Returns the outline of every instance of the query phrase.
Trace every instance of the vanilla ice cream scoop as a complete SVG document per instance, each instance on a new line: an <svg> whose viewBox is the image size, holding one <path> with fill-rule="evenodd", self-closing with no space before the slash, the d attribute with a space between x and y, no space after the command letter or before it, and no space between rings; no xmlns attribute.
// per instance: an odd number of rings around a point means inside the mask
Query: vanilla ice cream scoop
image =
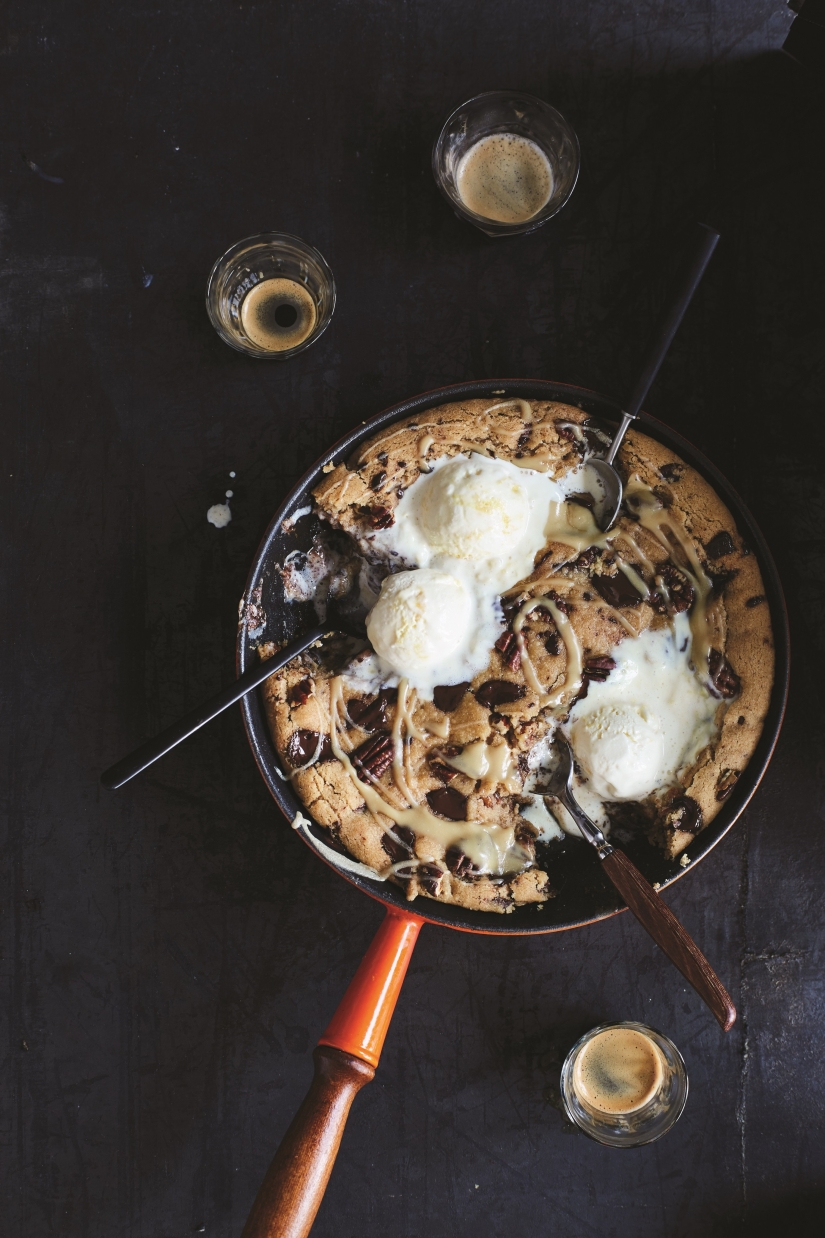
<svg viewBox="0 0 825 1238"><path fill-rule="evenodd" d="M660 786L666 771L664 744L658 718L642 705L626 703L603 704L577 718L572 727L571 738L575 756L584 770L594 791L603 799L612 801L637 800L649 794Z"/></svg>
<svg viewBox="0 0 825 1238"><path fill-rule="evenodd" d="M526 488L519 477L496 460L474 455L469 459L457 457L439 469L421 493L419 520L422 531L430 546L439 553L463 560L485 560L508 555L525 535L530 517L530 499Z"/></svg>
<svg viewBox="0 0 825 1238"><path fill-rule="evenodd" d="M367 634L377 654L399 674L415 680L419 673L448 659L464 640L471 620L472 605L470 596L461 580L445 572L427 568L393 574L383 581L379 598L367 619Z"/></svg>

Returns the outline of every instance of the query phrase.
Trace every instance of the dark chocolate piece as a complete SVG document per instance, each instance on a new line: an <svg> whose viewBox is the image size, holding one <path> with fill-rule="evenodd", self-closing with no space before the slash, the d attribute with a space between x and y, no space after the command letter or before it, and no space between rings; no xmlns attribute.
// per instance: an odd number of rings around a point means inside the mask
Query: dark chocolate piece
<svg viewBox="0 0 825 1238"><path fill-rule="evenodd" d="M428 792L426 796L427 802L434 813L451 820L460 821L466 821L466 813L467 797L453 787L448 786Z"/></svg>
<svg viewBox="0 0 825 1238"><path fill-rule="evenodd" d="M591 583L603 599L613 608L630 607L639 605L643 599L641 595L632 583L623 572L617 570L616 576L607 576L599 574L594 574L591 579Z"/></svg>
<svg viewBox="0 0 825 1238"><path fill-rule="evenodd" d="M475 694L478 702L487 708L492 709L499 705L512 703L524 697L526 690L524 686L505 680L494 679L487 681L476 690Z"/></svg>
<svg viewBox="0 0 825 1238"><path fill-rule="evenodd" d="M457 709L470 685L469 681L452 685L439 685L434 688L433 701L436 707L443 712L450 713Z"/></svg>
<svg viewBox="0 0 825 1238"><path fill-rule="evenodd" d="M308 729L298 729L291 736L286 747L286 758L290 765L294 768L304 765L311 760L318 747L319 733ZM329 734L324 734L321 738L320 751L317 759L317 763L333 760L333 756Z"/></svg>
<svg viewBox="0 0 825 1238"><path fill-rule="evenodd" d="M718 559L734 552L735 548L734 540L729 532L722 530L715 534L705 545L705 549L709 559Z"/></svg>
<svg viewBox="0 0 825 1238"><path fill-rule="evenodd" d="M697 801L691 797L685 795L675 797L670 803L665 820L666 827L673 831L681 831L695 835L700 832L703 822L703 817L701 809Z"/></svg>

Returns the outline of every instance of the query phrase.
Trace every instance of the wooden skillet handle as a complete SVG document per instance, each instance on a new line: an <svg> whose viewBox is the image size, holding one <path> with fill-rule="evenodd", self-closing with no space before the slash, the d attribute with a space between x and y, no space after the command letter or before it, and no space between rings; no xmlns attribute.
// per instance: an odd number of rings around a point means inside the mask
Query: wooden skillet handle
<svg viewBox="0 0 825 1238"><path fill-rule="evenodd" d="M705 1002L725 1032L731 1029L736 1019L736 1010L732 1000L707 959L673 913L624 852L614 849L602 857L602 863L607 874L637 919Z"/></svg>
<svg viewBox="0 0 825 1238"><path fill-rule="evenodd" d="M242 1238L307 1238L332 1171L352 1102L363 1085L373 1079L390 1021L423 919L395 908L390 908L314 1053L315 1071L313 1081L269 1168L242 1233Z"/></svg>
<svg viewBox="0 0 825 1238"><path fill-rule="evenodd" d="M313 1081L269 1168L242 1233L242 1238L304 1238L309 1232L322 1199L336 1158L351 1105L359 1089L374 1077L375 1068L355 1056L327 1046L318 1046L314 1051L315 1071Z"/></svg>

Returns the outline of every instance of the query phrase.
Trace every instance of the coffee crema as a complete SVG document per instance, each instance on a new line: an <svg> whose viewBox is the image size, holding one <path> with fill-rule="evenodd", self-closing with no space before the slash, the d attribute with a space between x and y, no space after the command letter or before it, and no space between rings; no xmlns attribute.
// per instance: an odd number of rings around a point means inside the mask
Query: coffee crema
<svg viewBox="0 0 825 1238"><path fill-rule="evenodd" d="M509 224L522 223L534 217L549 201L553 188L553 172L549 161L543 150L532 140L513 133L498 133L483 137L463 154L456 169L455 182L461 200L470 211L489 220Z"/></svg>
<svg viewBox="0 0 825 1238"><path fill-rule="evenodd" d="M241 304L240 317L244 332L252 343L270 352L283 352L294 348L306 340L315 327L317 319L316 305L309 291L300 283L288 278L268 278L252 287Z"/></svg>
<svg viewBox="0 0 825 1238"><path fill-rule="evenodd" d="M580 1103L592 1112L619 1115L634 1113L652 1100L663 1085L665 1064L661 1050L647 1035L633 1028L613 1027L598 1033L583 1048L575 1061L572 1082Z"/></svg>

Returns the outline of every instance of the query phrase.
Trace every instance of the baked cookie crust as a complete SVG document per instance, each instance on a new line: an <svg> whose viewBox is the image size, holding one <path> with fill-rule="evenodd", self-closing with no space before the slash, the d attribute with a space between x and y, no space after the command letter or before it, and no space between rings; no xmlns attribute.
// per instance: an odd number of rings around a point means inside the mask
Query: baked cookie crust
<svg viewBox="0 0 825 1238"><path fill-rule="evenodd" d="M536 558L533 572L501 598L507 626L483 670L469 684L436 689L433 701L420 700L363 678L370 652L339 647L310 651L270 678L264 686L265 707L276 749L300 799L336 847L405 888L410 900L420 895L478 910L505 913L520 905L542 902L553 895L552 853L536 846L537 828L521 814L531 800L525 789L532 754L594 681L606 678L615 650L627 637L669 625L680 610L694 614L701 601L708 646L708 689L718 701L715 737L671 786L637 804L604 805L615 825L636 824L673 860L713 820L754 751L767 713L775 669L769 611L756 558L741 538L731 514L710 485L674 453L643 433L629 431L616 462L628 486L628 500L609 544L578 551L550 541ZM605 445L605 437L582 409L557 402L472 400L442 406L384 429L324 478L313 493L317 513L367 560L377 560L376 533L392 525L403 494L441 457L476 452L559 478ZM462 822L472 822L508 839L521 869L494 875L480 870L462 847ZM500 777L477 777L450 764L482 743ZM431 835L396 820L411 798L445 826ZM570 682L569 651L559 629L567 621L585 655L580 678ZM529 611L518 639L512 630L515 614L536 598L553 600ZM645 598L616 567L619 550L622 562L649 587ZM536 680L555 687L553 709L535 688ZM351 584L352 564L342 570Z"/></svg>

